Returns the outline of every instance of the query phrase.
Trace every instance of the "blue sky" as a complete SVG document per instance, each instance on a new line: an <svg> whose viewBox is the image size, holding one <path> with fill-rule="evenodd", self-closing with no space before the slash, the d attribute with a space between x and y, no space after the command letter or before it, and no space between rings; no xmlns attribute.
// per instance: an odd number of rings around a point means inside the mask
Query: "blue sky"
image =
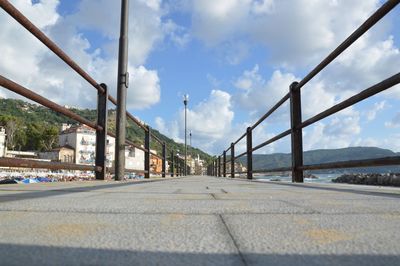
<svg viewBox="0 0 400 266"><path fill-rule="evenodd" d="M300 0L167 0L130 0L130 29L129 68L131 79L128 95L128 107L133 114L160 131L178 141L183 141L183 111L182 94L189 93L189 127L193 132L193 145L213 154L218 154L245 131L246 127L255 121L288 91L288 85L306 74L383 3L378 0L322 0L318 1ZM39 1L15 0L11 2L46 33L99 82L106 82L115 97L116 73L120 7L119 1L97 0L47 0ZM396 7L390 14L302 90L303 118L310 117L399 71L400 47L400 7ZM6 25L0 34L0 49L4 51L0 66L0 73L62 104L83 107L94 107L95 91L4 13L0 11L0 24ZM400 88L396 86L385 93L367 100L305 130L304 135L305 150L324 148L339 148L353 146L377 146L400 151L400 114L397 107L400 96ZM285 105L254 132L254 145L288 129L288 106ZM289 138L258 151L264 153L290 151ZM18 97L1 88L0 97ZM19 72L19 65L27 66L25 73ZM245 143L241 142L237 151L243 150Z"/></svg>

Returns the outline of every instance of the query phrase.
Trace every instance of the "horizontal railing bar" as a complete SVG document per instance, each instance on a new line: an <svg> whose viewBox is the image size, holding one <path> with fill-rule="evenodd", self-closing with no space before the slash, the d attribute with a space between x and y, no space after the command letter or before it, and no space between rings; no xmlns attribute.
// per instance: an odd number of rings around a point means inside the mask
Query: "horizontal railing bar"
<svg viewBox="0 0 400 266"><path fill-rule="evenodd" d="M253 173L264 173L281 172L290 171L293 169L290 167L281 167L279 168L265 169L253 170Z"/></svg>
<svg viewBox="0 0 400 266"><path fill-rule="evenodd" d="M126 112L127 117L137 124L140 127L146 131L148 131L148 128L136 118L131 114L127 111Z"/></svg>
<svg viewBox="0 0 400 266"><path fill-rule="evenodd" d="M252 153L253 152L259 149L276 141L280 139L289 135L290 135L291 131L291 129L289 129L274 137L256 146L252 149Z"/></svg>
<svg viewBox="0 0 400 266"><path fill-rule="evenodd" d="M235 143L234 141L234 145L235 145L241 141L247 134L247 132L245 132Z"/></svg>
<svg viewBox="0 0 400 266"><path fill-rule="evenodd" d="M1 86L7 89L25 97L50 109L58 112L68 117L88 126L94 129L102 131L104 129L95 123L84 118L64 107L53 102L22 86L0 75L0 86Z"/></svg>
<svg viewBox="0 0 400 266"><path fill-rule="evenodd" d="M0 0L0 6L12 17L31 33L40 41L52 51L61 59L94 87L101 92L104 93L105 91L100 85L73 60L59 47L38 28L35 25L7 0Z"/></svg>
<svg viewBox="0 0 400 266"><path fill-rule="evenodd" d="M248 171L244 171L240 172L235 172L235 174L246 174L247 172Z"/></svg>
<svg viewBox="0 0 400 266"><path fill-rule="evenodd" d="M148 152L148 150L131 141L129 140L125 140L126 144L134 147L135 148L140 150L144 152Z"/></svg>
<svg viewBox="0 0 400 266"><path fill-rule="evenodd" d="M125 172L132 173L147 173L148 171L140 169L129 169L125 168ZM115 169L113 168L107 168L108 173L113 174L115 174Z"/></svg>
<svg viewBox="0 0 400 266"><path fill-rule="evenodd" d="M24 27L53 52L62 60L74 70L83 78L99 91L103 93L106 91L85 71L71 58L49 38L27 18L17 9L8 1L4 0L0 0L0 6L11 16ZM139 126L147 131L148 129L138 119L133 116L128 112L126 112L127 116ZM114 105L118 105L116 99L109 94L108 98Z"/></svg>
<svg viewBox="0 0 400 266"><path fill-rule="evenodd" d="M149 151L148 150L131 141L126 139L125 142L126 145L129 145L134 147L145 152ZM108 132L108 134L107 132L108 136L110 136L116 138L116 135L112 132Z"/></svg>
<svg viewBox="0 0 400 266"><path fill-rule="evenodd" d="M230 146L225 150L227 152L232 149L231 148Z"/></svg>
<svg viewBox="0 0 400 266"><path fill-rule="evenodd" d="M151 133L152 139L153 137L155 141L156 140L159 144L163 145L163 143L165 142L161 141L162 140L158 138L153 132L152 130Z"/></svg>
<svg viewBox="0 0 400 266"><path fill-rule="evenodd" d="M350 46L359 38L373 26L388 13L398 4L399 4L400 0L389 0L384 4L377 10L360 26L330 54L319 64L305 77L300 81L296 87L296 89L300 89L309 81L328 65L337 57Z"/></svg>
<svg viewBox="0 0 400 266"><path fill-rule="evenodd" d="M324 163L320 164L308 165L300 166L299 169L304 170L315 170L330 169L345 168L366 167L385 166L392 165L396 165L400 164L400 156L394 156L396 157L392 157L378 158L361 160L357 160L338 162Z"/></svg>
<svg viewBox="0 0 400 266"><path fill-rule="evenodd" d="M300 124L300 129L308 126L333 114L338 112L357 103L370 97L385 90L390 88L400 83L400 72L383 81L359 93L340 103L335 105L328 109L307 120Z"/></svg>
<svg viewBox="0 0 400 266"><path fill-rule="evenodd" d="M160 156L152 152L150 152L151 155L157 157L157 158L162 160L164 159Z"/></svg>
<svg viewBox="0 0 400 266"><path fill-rule="evenodd" d="M130 173L146 173L149 171L138 169L125 169L125 172Z"/></svg>
<svg viewBox="0 0 400 266"><path fill-rule="evenodd" d="M150 171L151 174L155 174L159 175L163 173L162 172L152 171Z"/></svg>
<svg viewBox="0 0 400 266"><path fill-rule="evenodd" d="M6 158L2 157L4 158L0 158L0 167L29 168L59 170L72 170L91 171L95 171L100 172L103 168L99 166L87 165L73 164L69 163L53 162L40 161L34 160L15 158Z"/></svg>
<svg viewBox="0 0 400 266"><path fill-rule="evenodd" d="M253 131L253 129L254 129L261 123L266 119L274 112L283 104L290 98L290 93L288 93L279 101L265 114L251 127Z"/></svg>
<svg viewBox="0 0 400 266"><path fill-rule="evenodd" d="M146 131L148 131L148 128L136 118L131 114L127 111L126 112L127 117L133 121L133 122ZM109 94L108 98L112 104L113 103L116 107L117 105L117 100L113 97L110 95Z"/></svg>
<svg viewBox="0 0 400 266"><path fill-rule="evenodd" d="M246 155L247 154L247 150L246 152L244 152L235 157L235 160L240 158Z"/></svg>

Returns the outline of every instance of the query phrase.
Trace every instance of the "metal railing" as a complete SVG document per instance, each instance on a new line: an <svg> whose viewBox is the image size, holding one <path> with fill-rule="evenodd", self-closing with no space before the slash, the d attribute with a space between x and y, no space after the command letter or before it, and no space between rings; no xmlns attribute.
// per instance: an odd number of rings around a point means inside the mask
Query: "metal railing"
<svg viewBox="0 0 400 266"><path fill-rule="evenodd" d="M72 69L97 90L97 121L93 122L50 100L19 84L0 75L0 86L14 92L76 121L87 126L96 131L95 165L86 165L70 163L48 162L15 158L0 158L0 167L35 168L57 170L70 170L93 171L95 172L96 179L104 180L107 173L113 170L106 167L106 156L107 136L116 138L115 134L108 132L107 127L108 105L108 100L117 107L117 100L108 93L108 89L105 83L100 84L96 81L71 58L58 46L16 8L8 0L0 0L0 7L33 35ZM126 110L127 117L133 122L145 131L144 147L126 139L125 145L134 147L145 152L144 166L144 170L125 169L126 172L130 172L143 173L145 178L150 178L150 174L159 174L165 177L169 174L172 176L183 176L184 160L179 158L172 149L168 159L166 143L162 141L154 134L149 126L142 123ZM151 171L151 157L162 160L162 170L158 172ZM160 156L151 151L150 145L153 139L162 146L162 155ZM170 166L168 171L166 164L168 160Z"/></svg>
<svg viewBox="0 0 400 266"><path fill-rule="evenodd" d="M379 166L396 165L400 164L400 156L362 160L357 160L308 165L303 165L303 145L302 132L303 128L309 126L342 110L396 85L400 83L400 72L372 86L349 98L318 114L302 122L301 111L301 88L305 85L373 26L399 4L400 0L390 0L386 2L377 10L358 28L332 52L323 60L307 75L299 82L294 82L290 85L288 93L280 100L252 126L248 127L246 132L216 159L208 168L208 174L216 176L222 176L226 177L226 164L229 163L231 171L230 175L233 179L236 174L246 174L248 179L253 179L253 173L267 173L287 171L292 171L292 182L303 182L303 170L316 170L342 168L369 167ZM253 152L285 137L291 135L291 167L284 167L272 169L252 170L253 164L252 162ZM260 144L254 147L252 145L252 131L272 114L288 100L290 101L290 116L291 128ZM247 156L247 172L239 171L235 172L235 161L243 156ZM247 147L246 152L235 156L235 146L246 137ZM231 150L230 162L227 162L226 153Z"/></svg>

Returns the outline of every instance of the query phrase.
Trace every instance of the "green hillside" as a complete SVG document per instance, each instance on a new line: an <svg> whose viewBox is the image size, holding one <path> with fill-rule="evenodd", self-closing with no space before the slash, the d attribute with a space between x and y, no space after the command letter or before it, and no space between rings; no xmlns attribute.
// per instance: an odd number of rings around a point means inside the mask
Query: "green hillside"
<svg viewBox="0 0 400 266"><path fill-rule="evenodd" d="M75 121L47 108L20 100L10 99L0 99L0 126L5 126L10 134L7 136L12 138L8 145L8 149L25 150L37 150L41 151L53 149L57 145L59 129L62 123L76 124ZM127 132L127 139L138 144L143 144L145 135L144 130L128 119ZM161 140L167 144L167 149L177 151L184 152L184 145L177 143L154 129L152 129L153 133ZM97 110L85 109L79 109L71 108L70 110L91 121L96 121L97 117ZM109 110L108 128L109 132L115 132L115 110ZM199 154L201 159L207 160L207 162L211 160L211 156L197 148L189 148L188 151L195 155ZM161 153L161 146L156 141L152 141L151 148L157 150L158 153Z"/></svg>

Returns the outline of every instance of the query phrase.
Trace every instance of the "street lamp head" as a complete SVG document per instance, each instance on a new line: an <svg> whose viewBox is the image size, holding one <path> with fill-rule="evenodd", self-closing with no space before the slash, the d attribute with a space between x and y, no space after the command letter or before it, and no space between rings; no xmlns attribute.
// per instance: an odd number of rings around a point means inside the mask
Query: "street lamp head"
<svg viewBox="0 0 400 266"><path fill-rule="evenodd" d="M186 106L189 100L189 95L188 94L184 94L183 97L183 101L185 106Z"/></svg>

